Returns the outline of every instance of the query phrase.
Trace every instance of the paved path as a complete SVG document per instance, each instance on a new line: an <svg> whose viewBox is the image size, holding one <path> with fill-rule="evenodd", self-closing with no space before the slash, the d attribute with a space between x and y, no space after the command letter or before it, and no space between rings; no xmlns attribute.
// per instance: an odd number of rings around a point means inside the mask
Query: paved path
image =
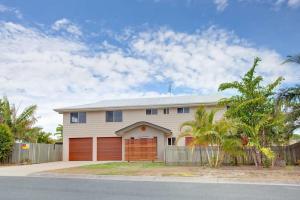
<svg viewBox="0 0 300 200"><path fill-rule="evenodd" d="M22 177L0 177L0 199L11 200L22 200L26 199L35 200L51 200L55 199L70 200L90 200L94 199L109 200L119 200L123 199L134 200L140 199L147 200L154 199L158 200L162 199L167 200L189 200L193 199L210 200L236 200L240 199L247 200L298 200L300 195L300 186L284 186L232 184L208 183L182 183L160 182L122 181L91 179L74 179L54 178Z"/></svg>
<svg viewBox="0 0 300 200"><path fill-rule="evenodd" d="M103 163L103 162L83 161L69 162L65 162L62 161L58 162L53 162L37 164L29 165L8 166L1 166L0 169L0 176L27 176L31 174L40 172L45 171L59 169L73 167L81 166L87 164L92 164Z"/></svg>

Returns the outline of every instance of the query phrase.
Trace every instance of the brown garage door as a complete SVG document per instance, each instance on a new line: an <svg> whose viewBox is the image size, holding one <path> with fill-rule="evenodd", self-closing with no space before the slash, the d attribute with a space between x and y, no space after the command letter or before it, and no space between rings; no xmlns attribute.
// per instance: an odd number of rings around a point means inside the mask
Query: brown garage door
<svg viewBox="0 0 300 200"><path fill-rule="evenodd" d="M92 161L92 157L93 139L91 138L70 138L69 141L69 160L72 161Z"/></svg>
<svg viewBox="0 0 300 200"><path fill-rule="evenodd" d="M155 161L157 158L157 137L153 137L155 138L147 138L133 139L135 138L125 140L125 160L130 161Z"/></svg>
<svg viewBox="0 0 300 200"><path fill-rule="evenodd" d="M100 161L107 161L122 160L122 138L120 137L98 137L97 140L97 160Z"/></svg>

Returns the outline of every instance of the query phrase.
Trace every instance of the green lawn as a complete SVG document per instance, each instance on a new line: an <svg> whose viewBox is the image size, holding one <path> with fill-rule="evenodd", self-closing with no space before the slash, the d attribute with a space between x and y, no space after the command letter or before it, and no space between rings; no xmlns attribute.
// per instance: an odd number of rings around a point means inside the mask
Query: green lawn
<svg viewBox="0 0 300 200"><path fill-rule="evenodd" d="M146 171L150 171L154 170L167 168L164 163L160 162L114 162L110 163L86 165L79 167L56 170L54 171L61 173L67 173L86 174L109 175L140 175Z"/></svg>
<svg viewBox="0 0 300 200"><path fill-rule="evenodd" d="M151 168L164 167L165 165L164 163L160 162L112 162L114 163L96 164L82 166L82 168L91 169L126 169L130 168L141 169Z"/></svg>
<svg viewBox="0 0 300 200"><path fill-rule="evenodd" d="M300 166L293 166L269 168L257 168L254 166L225 166L218 168L210 168L202 166L168 166L161 162L113 162L109 163L86 165L77 167L61 169L50 171L50 173L77 174L107 175L137 176L164 176L197 177L202 178L220 178L225 180L258 181L269 181L295 183L300 184Z"/></svg>

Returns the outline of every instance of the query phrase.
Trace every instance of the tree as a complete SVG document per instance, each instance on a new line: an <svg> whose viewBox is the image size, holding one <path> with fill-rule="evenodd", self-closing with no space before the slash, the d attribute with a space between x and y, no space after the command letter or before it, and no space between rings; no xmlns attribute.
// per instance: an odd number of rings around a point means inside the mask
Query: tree
<svg viewBox="0 0 300 200"><path fill-rule="evenodd" d="M63 137L63 125L62 124L58 124L57 128L56 129L56 133L54 135L58 137L57 141L62 141Z"/></svg>
<svg viewBox="0 0 300 200"><path fill-rule="evenodd" d="M8 100L5 96L1 102L0 115L0 121L5 124L9 127L16 141L17 140L23 140L26 133L32 129L37 120L35 116L35 114L37 107L36 105L33 105L26 108L19 114L18 115L18 110L13 103L11 106Z"/></svg>
<svg viewBox="0 0 300 200"><path fill-rule="evenodd" d="M286 133L287 131L289 137L291 137L296 129L300 128L300 85L297 85L292 87L281 89L277 95L276 100L276 104L277 110L283 110L286 114L287 115L286 120Z"/></svg>
<svg viewBox="0 0 300 200"><path fill-rule="evenodd" d="M219 87L219 91L223 91L229 89L233 89L237 90L237 95L220 100L220 104L229 106L225 114L226 117L239 121L240 133L243 136L247 137L249 141L248 145L253 148L253 156L256 166L262 165L261 158L261 152L266 156L271 156L269 146L273 143L282 141L284 130L283 132L284 122L284 116L282 112L275 112L275 99L274 101L275 88L280 84L283 79L282 77L277 78L274 82L265 86L262 85L263 78L260 76L255 76L255 70L261 60L259 58L255 58L253 66L250 69L244 76L240 82L236 81L228 83L222 83ZM264 149L268 148L268 150Z"/></svg>
<svg viewBox="0 0 300 200"><path fill-rule="evenodd" d="M44 132L45 131L40 131L37 136L37 143L53 144L54 142L54 141L51 137L52 133Z"/></svg>
<svg viewBox="0 0 300 200"><path fill-rule="evenodd" d="M177 141L184 137L189 136L193 138L189 146L193 149L199 145L205 147L206 152L209 164L212 167L218 167L223 160L224 152L234 155L240 155L243 153L241 139L237 137L236 132L236 128L233 121L226 119L225 118L219 121L214 121L215 111L206 112L204 107L199 107L195 114L195 119L192 121L187 121L181 125L181 132L177 139ZM211 150L209 153L209 149L216 147L216 151Z"/></svg>
<svg viewBox="0 0 300 200"><path fill-rule="evenodd" d="M290 62L296 63L300 64L300 54L296 54L298 55L291 56L287 56L287 59L282 63L284 64Z"/></svg>
<svg viewBox="0 0 300 200"><path fill-rule="evenodd" d="M6 159L9 155L12 150L13 146L14 140L13 136L8 126L4 124L0 124L0 161L2 161Z"/></svg>

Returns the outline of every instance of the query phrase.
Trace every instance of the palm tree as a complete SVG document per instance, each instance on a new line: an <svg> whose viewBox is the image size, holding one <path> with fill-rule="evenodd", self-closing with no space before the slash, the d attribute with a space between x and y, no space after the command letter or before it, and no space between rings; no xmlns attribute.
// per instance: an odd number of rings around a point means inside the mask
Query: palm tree
<svg viewBox="0 0 300 200"><path fill-rule="evenodd" d="M204 107L199 107L195 114L195 119L192 121L188 121L182 124L180 129L181 131L177 139L177 141L184 137L189 136L193 138L190 144L192 150L197 146L201 146L205 147L206 152L208 161L211 167L217 167L222 162L224 153L222 152L226 151L228 153L240 153L242 149L241 141L236 135L236 129L233 122L229 120L225 119L218 121L214 122L215 111L206 112ZM212 150L215 146L216 151ZM209 148L211 150L209 153Z"/></svg>
<svg viewBox="0 0 300 200"><path fill-rule="evenodd" d="M62 141L63 135L63 125L62 124L58 124L58 126L56 128L56 133L53 135L58 136L58 139L56 140L61 141Z"/></svg>
<svg viewBox="0 0 300 200"><path fill-rule="evenodd" d="M284 111L287 115L286 122L287 126L287 133L291 136L292 136L294 131L299 128L300 128L300 85L297 85L292 87L281 89L277 95L276 100L276 106L278 110L284 110Z"/></svg>
<svg viewBox="0 0 300 200"><path fill-rule="evenodd" d="M300 64L300 54L296 54L298 55L291 56L287 56L287 59L281 64L284 64L290 62L296 63Z"/></svg>
<svg viewBox="0 0 300 200"><path fill-rule="evenodd" d="M11 106L8 100L5 96L1 102L0 113L0 122L5 124L9 127L11 131L14 136L15 140L23 140L26 133L32 129L37 120L35 116L35 114L37 107L36 105L33 105L26 108L19 114L18 115L18 110L13 103Z"/></svg>

